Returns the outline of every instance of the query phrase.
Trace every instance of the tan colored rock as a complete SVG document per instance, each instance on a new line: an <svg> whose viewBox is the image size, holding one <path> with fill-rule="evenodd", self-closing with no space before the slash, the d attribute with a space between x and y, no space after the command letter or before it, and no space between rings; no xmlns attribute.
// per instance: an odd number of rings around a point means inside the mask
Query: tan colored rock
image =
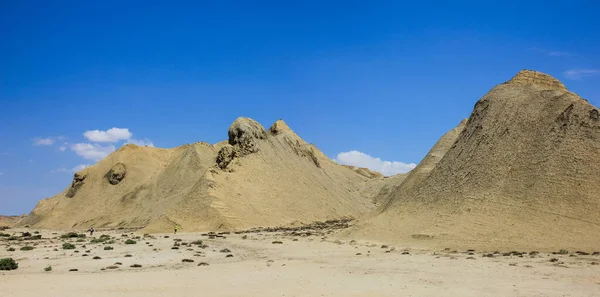
<svg viewBox="0 0 600 297"><path fill-rule="evenodd" d="M527 71L518 74L508 83L498 85L478 101L464 128L450 145L446 145L426 171L419 170L428 160L423 160L399 186L373 216L360 222L348 235L430 248L468 248L502 250L554 250L563 249L590 250L595 248L600 240L600 199L598 166L600 162L600 122L593 116L598 110L579 96L566 90L562 84L548 75Z"/></svg>
<svg viewBox="0 0 600 297"><path fill-rule="evenodd" d="M125 164L119 162L112 167L106 175L106 177L110 184L115 185L119 184L125 177L126 175L126 169Z"/></svg>

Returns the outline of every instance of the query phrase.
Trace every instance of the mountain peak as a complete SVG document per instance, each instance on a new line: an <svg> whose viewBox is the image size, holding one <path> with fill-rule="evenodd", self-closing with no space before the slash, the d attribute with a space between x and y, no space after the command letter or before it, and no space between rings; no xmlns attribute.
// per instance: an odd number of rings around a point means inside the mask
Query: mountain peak
<svg viewBox="0 0 600 297"><path fill-rule="evenodd" d="M512 79L507 82L507 84L522 85L535 85L555 90L563 91L567 91L567 89L562 82L555 78L547 74L541 72L530 70L525 69L517 73Z"/></svg>
<svg viewBox="0 0 600 297"><path fill-rule="evenodd" d="M290 127L281 119L279 120L278 120L269 128L269 132L272 134L276 135L287 132L291 132L292 131Z"/></svg>

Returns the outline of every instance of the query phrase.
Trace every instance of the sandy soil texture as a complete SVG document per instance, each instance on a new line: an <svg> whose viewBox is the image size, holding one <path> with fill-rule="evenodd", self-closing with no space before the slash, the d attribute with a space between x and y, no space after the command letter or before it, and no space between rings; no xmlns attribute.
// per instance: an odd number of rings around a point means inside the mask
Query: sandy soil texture
<svg viewBox="0 0 600 297"><path fill-rule="evenodd" d="M333 239L334 230L304 230L297 232L260 232L212 235L197 233L143 235L122 230L95 233L95 241L105 240L94 244L91 237L60 239L61 233L42 231L40 240L3 240L0 258L12 257L20 264L17 270L1 271L2 288L0 296L266 296L598 296L600 292L600 255L587 255L570 252L563 254L476 251L430 250L414 250L400 246L388 246L382 243L355 241L341 241ZM2 232L20 237L24 230L10 229ZM73 243L76 249L62 249L64 243ZM22 246L34 246L33 250L21 251ZM135 240L136 244L124 244L127 239ZM52 266L52 271L43 271L48 266ZM194 262L182 262L185 258ZM16 251L7 251L11 246ZM134 264L142 265L135 269Z"/></svg>

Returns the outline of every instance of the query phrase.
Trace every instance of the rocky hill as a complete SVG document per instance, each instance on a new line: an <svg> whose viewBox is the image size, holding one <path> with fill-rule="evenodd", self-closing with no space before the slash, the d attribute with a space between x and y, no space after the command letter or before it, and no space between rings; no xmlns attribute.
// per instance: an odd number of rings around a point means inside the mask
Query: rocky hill
<svg viewBox="0 0 600 297"><path fill-rule="evenodd" d="M441 150L434 149L389 196L373 216L361 222L347 235L426 247L445 248L521 249L525 250L594 249L600 241L600 175L598 171L600 164L600 111L576 94L569 92L561 82L550 76L539 72L523 70L510 80L495 87L477 102L469 120L442 138Z"/></svg>
<svg viewBox="0 0 600 297"><path fill-rule="evenodd" d="M254 120L247 118L238 118L228 129L228 140L214 145L201 142L170 149L126 145L93 166L76 173L71 184L61 193L51 198L40 201L28 217L21 223L43 228L61 229L97 227L141 227L148 231L170 231L176 223L184 231L239 229L262 226L285 225L295 221L308 222L338 218L360 216L373 208L371 201L360 196L360 188L369 178L364 175L334 163L314 146L305 142L282 121L278 121L267 130Z"/></svg>

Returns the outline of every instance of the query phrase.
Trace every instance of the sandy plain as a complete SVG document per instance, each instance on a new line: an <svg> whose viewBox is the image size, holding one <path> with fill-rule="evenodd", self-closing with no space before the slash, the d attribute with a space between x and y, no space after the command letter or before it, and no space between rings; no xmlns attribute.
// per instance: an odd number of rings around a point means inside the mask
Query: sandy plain
<svg viewBox="0 0 600 297"><path fill-rule="evenodd" d="M571 251L567 254L494 251L417 250L401 246L390 246L380 242L353 241L335 239L337 230L308 230L296 232L267 230L235 234L180 233L176 234L139 234L132 230L97 231L93 237L60 239L64 232L37 230L43 239L33 240L8 240L7 236L1 241L0 258L13 257L19 264L18 270L0 271L1 296L188 296L600 296L600 255L591 252L587 255ZM10 229L3 232L19 238L26 231L38 236L31 229ZM62 249L64 243L73 243L76 249ZM34 250L22 251L22 246L33 246ZM135 240L136 244L124 244L127 239ZM104 242L90 243L92 239L100 240L102 235ZM43 270L49 266L53 267L51 271ZM194 262L182 262L185 258Z"/></svg>

